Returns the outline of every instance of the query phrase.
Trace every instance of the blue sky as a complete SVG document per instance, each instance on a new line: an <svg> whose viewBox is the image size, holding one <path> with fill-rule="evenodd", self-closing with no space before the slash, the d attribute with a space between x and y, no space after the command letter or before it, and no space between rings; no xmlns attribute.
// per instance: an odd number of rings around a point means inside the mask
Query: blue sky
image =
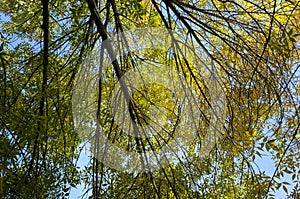
<svg viewBox="0 0 300 199"><path fill-rule="evenodd" d="M261 172L265 172L267 176L272 176L275 170L276 166L274 162L271 158L271 154L265 151L263 157L261 158L257 156L255 162L258 166ZM89 155L90 157L90 152L86 147L81 154L78 162L78 166L82 169L85 166L87 166L87 164L90 160ZM84 190L84 185L78 185L77 188L72 188L70 194L70 198L73 199L80 198ZM282 188L281 188L275 193L276 199L286 199L286 195ZM282 182L285 181L290 182L292 185L291 175L286 175L288 176L284 176L281 180ZM254 169L258 172L257 166L253 165ZM287 186L288 189L291 190L293 186Z"/></svg>

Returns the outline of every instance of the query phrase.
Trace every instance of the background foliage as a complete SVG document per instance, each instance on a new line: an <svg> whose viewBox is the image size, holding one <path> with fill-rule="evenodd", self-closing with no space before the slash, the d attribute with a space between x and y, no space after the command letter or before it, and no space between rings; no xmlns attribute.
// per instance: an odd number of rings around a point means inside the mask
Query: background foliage
<svg viewBox="0 0 300 199"><path fill-rule="evenodd" d="M243 0L224 1L220 0L98 0L74 1L44 0L40 1L26 0L3 0L0 6L1 18L0 27L1 33L0 46L0 146L0 194L2 198L68 198L71 188L81 184L86 185L84 197L97 198L274 198L274 191L282 187L288 198L299 198L300 161L299 80L299 32L300 0L253 1ZM222 121L224 138L207 157L201 157L194 150L186 154L189 160L178 164L173 164L151 173L138 173L130 174L109 168L92 157L84 170L76 166L83 144L87 142L74 127L71 101L75 78L85 57L96 50L97 44L112 34L143 27L161 27L173 30L202 48L205 55L218 70L221 77L220 83L226 95L226 121ZM189 83L198 91L206 89L207 85L188 59L184 62L181 58L164 52L148 50L141 57L138 52L133 52L126 57L117 60L109 70L102 71L103 79L100 90L102 107L98 117L104 133L113 135L115 141L121 146L127 146L129 150L137 150L137 140L123 134L108 113L109 93L117 80L123 74L147 60L154 62L167 63L185 76ZM147 112L151 99L167 109L173 106L170 94L156 84L142 89L134 96L140 111L135 113L137 118L147 117ZM277 166L274 174L270 176L260 171L254 160L264 156L269 153ZM202 112L209 107L209 102L203 100ZM146 145L160 146L152 142L138 140ZM282 180L287 174L293 179L287 183ZM168 116L176 118L178 114L170 111ZM164 139L157 137L156 142L165 142ZM191 147L196 148L200 141L196 141ZM207 127L207 120L202 120L202 125ZM203 92L200 98L205 99L207 93ZM173 49L180 55L180 47ZM91 147L97 151L96 142ZM150 93L150 97L144 97L144 93Z"/></svg>

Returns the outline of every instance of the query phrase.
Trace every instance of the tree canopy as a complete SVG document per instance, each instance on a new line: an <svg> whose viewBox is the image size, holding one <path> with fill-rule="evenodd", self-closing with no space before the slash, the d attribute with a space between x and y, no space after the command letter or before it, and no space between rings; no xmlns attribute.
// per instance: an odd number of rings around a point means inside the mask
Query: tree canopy
<svg viewBox="0 0 300 199"><path fill-rule="evenodd" d="M274 198L277 190L282 189L288 198L300 198L300 85L299 76L300 0L294 0L228 0L82 0L40 0L2 0L0 7L0 171L0 197L5 198L69 198L71 190L80 185L84 185L83 198L244 198ZM257 161L261 158L271 158L275 165L274 172L270 175L263 171ZM89 160L83 169L77 165L84 148L90 149Z"/></svg>

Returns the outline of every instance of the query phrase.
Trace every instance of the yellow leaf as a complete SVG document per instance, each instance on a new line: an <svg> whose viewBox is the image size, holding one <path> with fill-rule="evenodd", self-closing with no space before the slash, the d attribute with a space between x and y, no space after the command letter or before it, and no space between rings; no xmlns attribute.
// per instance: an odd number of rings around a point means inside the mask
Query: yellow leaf
<svg viewBox="0 0 300 199"><path fill-rule="evenodd" d="M247 131L245 132L248 137L250 136L250 135L249 131Z"/></svg>
<svg viewBox="0 0 300 199"><path fill-rule="evenodd" d="M294 137L299 138L300 138L300 134L298 134Z"/></svg>

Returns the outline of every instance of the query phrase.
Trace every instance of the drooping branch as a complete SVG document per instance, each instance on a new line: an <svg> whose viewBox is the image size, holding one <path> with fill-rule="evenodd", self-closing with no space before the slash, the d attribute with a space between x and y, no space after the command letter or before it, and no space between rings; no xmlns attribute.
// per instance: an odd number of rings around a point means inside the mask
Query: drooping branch
<svg viewBox="0 0 300 199"><path fill-rule="evenodd" d="M44 133L44 120L42 119L45 113L46 94L47 90L48 71L49 69L49 4L48 0L42 0L42 7L43 22L42 26L43 32L43 62L42 79L41 98L39 104L39 116L42 117L38 121L38 128L36 134L33 151L32 157L30 165L29 170L31 170L34 163L34 161L37 157L36 166L36 174L37 176L39 164L38 166L39 154L39 140L41 136L41 133ZM43 156L44 160L44 165L46 168L46 158L45 158L47 146L47 139L45 149ZM38 190L36 190L37 192L38 194Z"/></svg>

